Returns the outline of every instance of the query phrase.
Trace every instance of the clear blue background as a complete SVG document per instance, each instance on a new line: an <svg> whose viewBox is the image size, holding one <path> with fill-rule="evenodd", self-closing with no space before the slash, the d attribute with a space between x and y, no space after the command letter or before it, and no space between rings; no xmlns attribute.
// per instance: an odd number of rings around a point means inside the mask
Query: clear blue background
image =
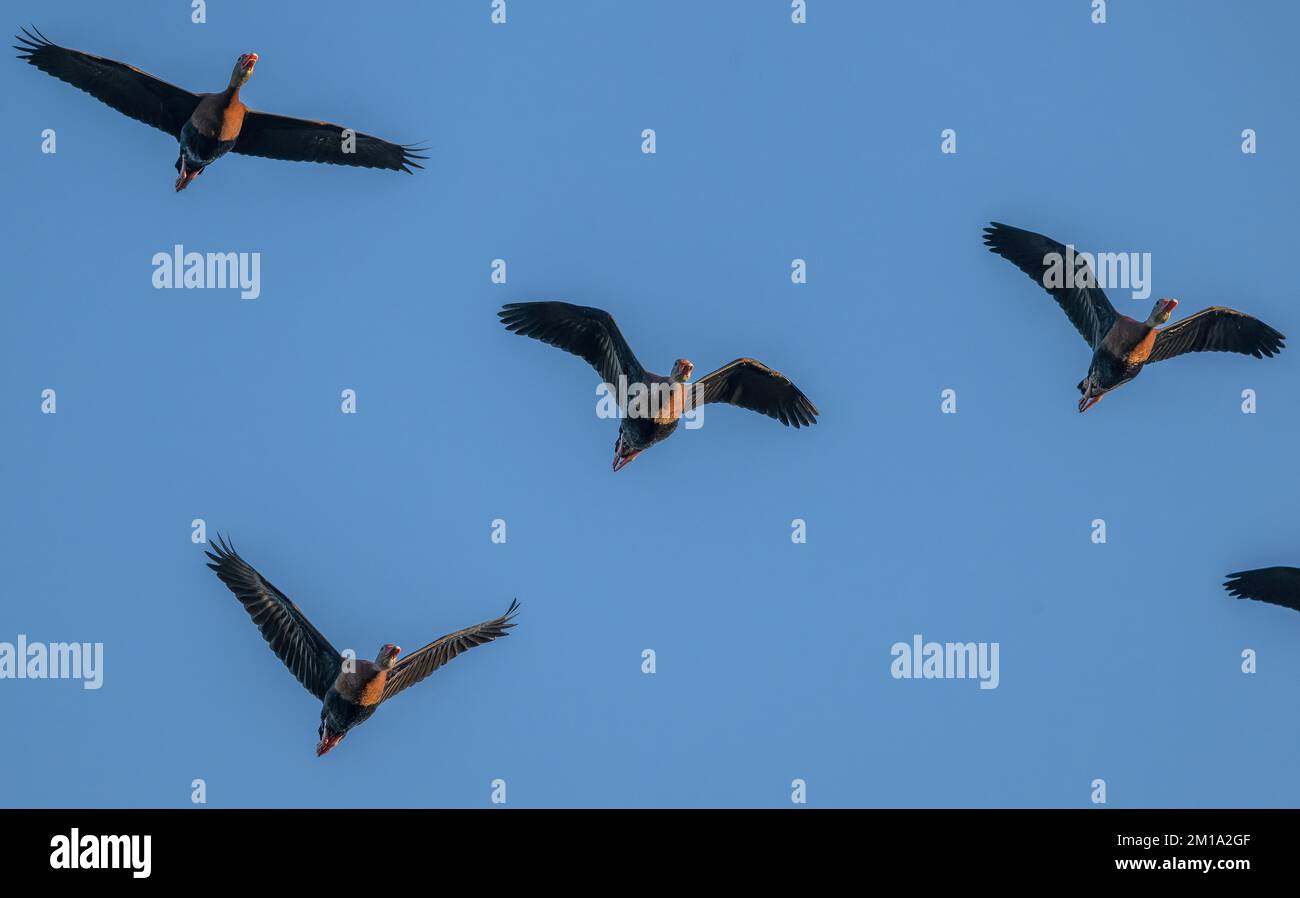
<svg viewBox="0 0 1300 898"><path fill-rule="evenodd" d="M810 806L1088 806L1092 779L1106 779L1110 806L1299 804L1300 614L1228 598L1219 585L1228 570L1300 562L1294 458L1300 412L1297 348L1269 362L1216 354L1158 365L1082 417L1074 408L1089 352L1047 295L981 245L980 227L995 218L1095 250L1152 252L1155 294L1180 297L1179 317L1211 303L1240 306L1300 340L1294 269L1298 243L1295 3L1111 2L1108 25L1091 25L1088 2L810 2L808 25L791 25L788 2L510 2L507 26L490 25L487 0L431 4L210 4L207 25L190 24L186 4L28 4L9 25L34 21L53 41L125 60L190 89L219 90L239 52L261 53L247 103L432 146L426 170L413 176L228 156L180 196L172 192L174 142L24 64L0 65L6 290L0 313L3 514L0 518L0 640L103 641L106 685L0 680L0 805L188 806L192 778L206 779L210 806L488 806L491 780L506 779L510 805L788 805L791 779L806 779ZM792 376L824 413L810 432L726 407L612 475L613 423L594 418L594 373L574 357L504 332L493 313L503 302L551 298L609 308L646 365L663 372L684 355L705 372L741 354L758 357ZM313 756L318 706L275 659L189 537L194 517L223 532L337 644L370 656L389 639L408 649L522 602L513 636L465 655L390 704L322 761ZM889 646L912 637L1001 643L1001 685L891 679ZM262 298L215 290L152 290L150 258L180 242L190 250L261 252ZM1119 310L1143 317L1151 305L1111 291ZM1259 155L1240 153L1242 128L1258 130ZM342 389L358 390L359 414L339 413ZM942 389L958 391L959 414L940 415ZM957 129L958 155L939 153L942 129ZM58 390L58 415L40 414L42 389ZM640 153L642 128L657 129L658 155ZM790 283L794 257L809 260L808 284ZM1242 649L1260 653L1256 676L1239 672ZM39 152L43 128L57 129L58 155ZM1258 415L1239 412L1244 388L1259 392ZM488 281L496 257L508 260L508 285ZM808 544L791 544L791 519L807 520ZM506 546L488 540L496 517L509 522ZM640 673L642 649L658 652L658 673ZM1096 517L1108 522L1108 544L1089 541Z"/></svg>

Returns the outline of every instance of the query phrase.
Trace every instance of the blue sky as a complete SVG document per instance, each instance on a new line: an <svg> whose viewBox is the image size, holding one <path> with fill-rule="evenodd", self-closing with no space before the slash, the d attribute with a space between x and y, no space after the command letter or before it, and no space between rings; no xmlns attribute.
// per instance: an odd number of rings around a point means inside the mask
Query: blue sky
<svg viewBox="0 0 1300 898"><path fill-rule="evenodd" d="M484 2L286 7L231 0L192 25L183 4L40 4L12 11L59 43L120 59L194 90L220 89L241 51L262 57L243 98L254 108L328 120L431 148L425 171L411 176L227 156L177 196L172 141L24 64L2 65L0 162L11 212L0 220L8 283L0 310L0 484L0 640L103 642L105 684L0 680L0 805L189 807L191 780L205 779L209 806L488 806L492 780L506 780L509 806L790 806L791 780L805 779L809 806L1090 806L1091 781L1105 779L1108 806L1296 806L1300 614L1228 598L1218 585L1228 570L1300 562L1292 457L1300 419L1293 349L1270 361L1218 354L1161 363L1081 417L1074 408L1089 352L1047 295L981 245L980 228L994 218L1094 250L1152 252L1155 294L1179 297L1177 318L1213 303L1238 307L1298 336L1292 265L1297 249L1294 3L1112 3L1105 26L1090 23L1088 2L809 3L807 25L790 24L788 2L508 3L508 24L494 27ZM558 299L610 309L643 362L661 372L683 355L706 371L746 354L788 373L823 412L808 432L727 407L611 474L614 424L595 419L594 373L575 358L504 332L493 314L503 302ZM513 636L468 653L391 703L323 760L313 756L319 706L280 665L189 538L193 518L223 532L336 643L370 657L387 640L409 649L522 602ZM919 633L928 640L999 643L1000 685L892 679L890 646ZM151 288L151 257L180 243L190 250L261 252L262 294ZM1144 317L1151 305L1111 291L1119 311ZM957 390L958 414L940 414L941 390ZM1259 413L1241 414L1241 390L1257 390ZM808 260L808 283L790 283L793 258ZM958 153L939 153L942 129L956 129ZM357 390L358 414L339 413L344 388ZM1258 154L1240 152L1242 129L1257 130ZM642 129L657 130L657 154L641 154ZM494 258L507 260L508 283L489 282ZM1245 648L1259 653L1258 674L1239 671ZM489 541L492 519L507 521L507 544ZM53 388L58 414L40 414L41 391ZM807 544L790 542L793 518L807 521ZM56 129L58 153L40 152L44 128ZM1091 543L1093 519L1106 519L1108 543ZM640 672L645 648L657 652L657 673Z"/></svg>

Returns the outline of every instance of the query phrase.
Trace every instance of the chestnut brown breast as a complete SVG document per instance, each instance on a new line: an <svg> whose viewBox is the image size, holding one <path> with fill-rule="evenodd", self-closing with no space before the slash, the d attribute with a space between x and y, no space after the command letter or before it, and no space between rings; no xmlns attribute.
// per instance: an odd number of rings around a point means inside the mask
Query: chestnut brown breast
<svg viewBox="0 0 1300 898"><path fill-rule="evenodd" d="M1134 365L1140 365L1145 363L1151 354L1158 332L1155 328L1149 328L1146 333L1129 352L1125 358L1128 363Z"/></svg>
<svg viewBox="0 0 1300 898"><path fill-rule="evenodd" d="M387 670L379 670L366 682L362 686L358 693L357 702L363 706L370 706L377 705L382 698L387 676Z"/></svg>
<svg viewBox="0 0 1300 898"><path fill-rule="evenodd" d="M673 423L679 419L684 411L687 387L678 383L672 383L669 388L659 409L659 414L653 418L654 423L661 425Z"/></svg>
<svg viewBox="0 0 1300 898"><path fill-rule="evenodd" d="M222 110L219 138L222 142L235 140L239 136L247 109L245 105L236 99Z"/></svg>
<svg viewBox="0 0 1300 898"><path fill-rule="evenodd" d="M371 661L360 659L356 663L356 670L352 672L340 671L334 683L334 689L345 701L363 706L377 705L382 697L388 671L377 668Z"/></svg>
<svg viewBox="0 0 1300 898"><path fill-rule="evenodd" d="M1102 347L1112 355L1130 364L1142 364L1149 357L1157 332L1143 323L1122 315L1116 321L1103 340Z"/></svg>

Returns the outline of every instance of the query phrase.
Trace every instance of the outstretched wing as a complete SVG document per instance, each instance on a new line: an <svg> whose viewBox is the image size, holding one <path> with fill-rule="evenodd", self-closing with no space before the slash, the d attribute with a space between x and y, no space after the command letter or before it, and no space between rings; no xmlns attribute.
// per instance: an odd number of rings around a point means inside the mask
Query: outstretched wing
<svg viewBox="0 0 1300 898"><path fill-rule="evenodd" d="M813 425L819 412L814 404L784 375L751 358L740 358L700 378L687 394L695 405L712 402L722 402L755 411L774 418L786 425L796 427Z"/></svg>
<svg viewBox="0 0 1300 898"><path fill-rule="evenodd" d="M643 382L645 372L610 314L604 310L555 301L506 304L498 314L505 327L516 334L536 339L581 357L594 367L605 383L617 385L619 376L625 375L629 383Z"/></svg>
<svg viewBox="0 0 1300 898"><path fill-rule="evenodd" d="M292 161L314 162L385 169L410 173L412 168L424 168L418 161L428 157L420 154L421 147L394 143L333 124L249 110L245 117L233 151L240 154Z"/></svg>
<svg viewBox="0 0 1300 898"><path fill-rule="evenodd" d="M1160 361L1190 352L1207 351L1233 352L1250 355L1256 358L1271 357L1285 348L1284 335L1254 317L1226 307L1210 307L1167 327L1158 333L1148 362Z"/></svg>
<svg viewBox="0 0 1300 898"><path fill-rule="evenodd" d="M1099 345L1117 318L1117 313L1100 287L1047 287L1047 274L1051 266L1046 258L1051 254L1055 254L1061 259L1062 275L1067 248L1046 236L993 221L990 227L984 228L984 241L991 251L1012 262L1052 296L1079 332L1094 350ZM1095 277L1088 268L1088 276L1081 275L1076 267L1075 279L1095 283Z"/></svg>
<svg viewBox="0 0 1300 898"><path fill-rule="evenodd" d="M1300 568L1279 566L1232 573L1223 585L1230 595L1240 598L1260 601L1300 611Z"/></svg>
<svg viewBox="0 0 1300 898"><path fill-rule="evenodd" d="M133 66L114 60L57 45L47 39L37 30L29 31L24 28L14 48L20 51L19 58L43 71L80 89L125 115L177 137L199 102L199 97L195 94L159 79Z"/></svg>
<svg viewBox="0 0 1300 898"><path fill-rule="evenodd" d="M513 619L517 612L519 602L513 601L503 616L446 635L411 654L399 663L389 672L380 702L385 701L405 689L423 680L433 672L463 652L501 637L509 635L507 631L514 626Z"/></svg>
<svg viewBox="0 0 1300 898"><path fill-rule="evenodd" d="M322 702L341 668L342 656L307 619L298 607L237 554L231 545L219 537L207 555L213 561L208 565L238 598L275 654L308 690Z"/></svg>

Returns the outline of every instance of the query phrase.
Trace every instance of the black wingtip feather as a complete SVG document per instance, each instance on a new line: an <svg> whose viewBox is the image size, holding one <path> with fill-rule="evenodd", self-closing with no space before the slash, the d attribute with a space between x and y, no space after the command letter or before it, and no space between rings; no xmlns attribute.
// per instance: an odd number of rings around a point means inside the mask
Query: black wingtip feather
<svg viewBox="0 0 1300 898"><path fill-rule="evenodd" d="M19 35L15 35L15 39L22 42L22 46L15 45L13 48L25 54L17 58L32 62L34 54L45 47L52 46L51 42L33 26L31 27L35 34L26 27L20 26L23 33Z"/></svg>
<svg viewBox="0 0 1300 898"><path fill-rule="evenodd" d="M511 628L515 626L514 619L518 615L519 603L517 599L512 599L511 605L501 619L501 627L503 630ZM501 635L510 635L504 633Z"/></svg>
<svg viewBox="0 0 1300 898"><path fill-rule="evenodd" d="M994 250L996 239L1003 233L1007 226L998 222L991 222L989 226L984 227L982 231L984 243L990 250Z"/></svg>

